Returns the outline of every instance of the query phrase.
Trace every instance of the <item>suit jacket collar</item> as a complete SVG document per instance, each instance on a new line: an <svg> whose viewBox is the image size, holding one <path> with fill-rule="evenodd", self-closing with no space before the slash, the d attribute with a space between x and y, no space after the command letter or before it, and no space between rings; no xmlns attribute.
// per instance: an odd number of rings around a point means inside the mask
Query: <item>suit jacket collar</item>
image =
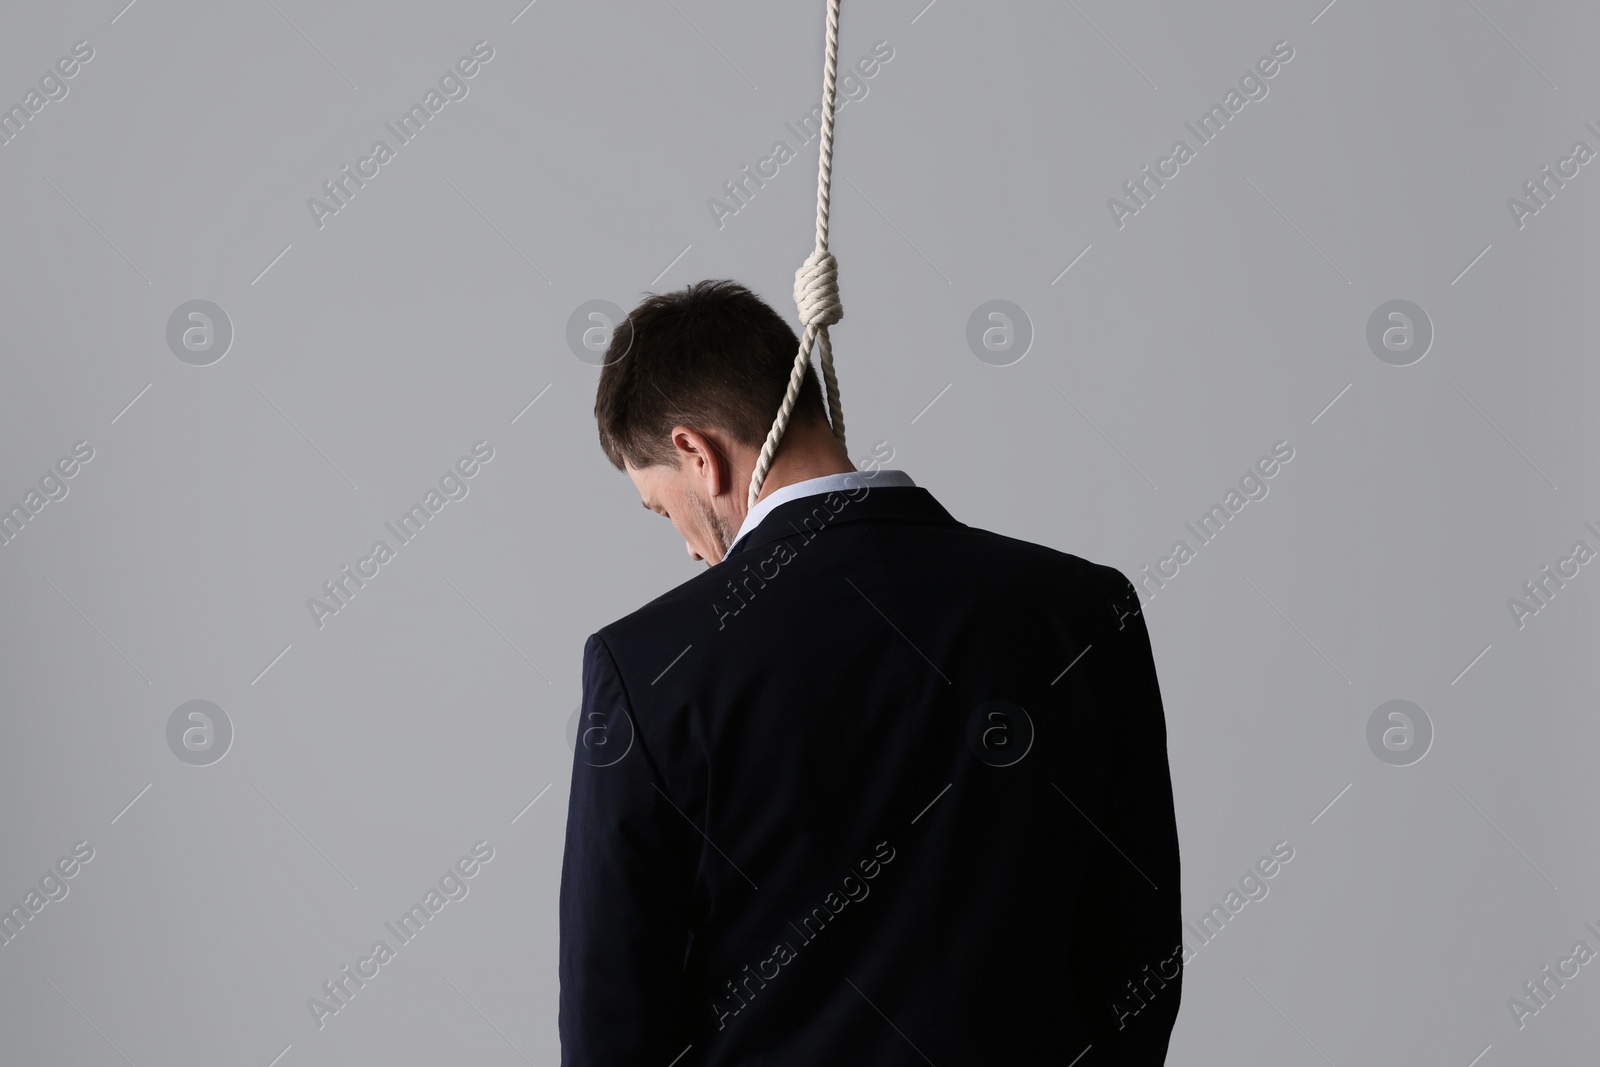
<svg viewBox="0 0 1600 1067"><path fill-rule="evenodd" d="M783 538L810 537L821 531L837 525L859 522L962 525L924 488L900 486L872 488L869 484L853 499L849 492L840 492L804 497L785 502L768 513L752 531L733 546L724 562Z"/></svg>

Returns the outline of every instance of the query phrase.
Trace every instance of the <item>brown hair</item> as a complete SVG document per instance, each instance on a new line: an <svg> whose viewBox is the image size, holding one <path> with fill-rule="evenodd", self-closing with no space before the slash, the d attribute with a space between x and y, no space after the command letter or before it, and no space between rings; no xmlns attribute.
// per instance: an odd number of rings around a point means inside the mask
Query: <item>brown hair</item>
<svg viewBox="0 0 1600 1067"><path fill-rule="evenodd" d="M748 447L761 447L785 395L799 344L795 331L766 303L747 288L729 280L705 280L671 293L648 296L614 331L599 378L595 408L601 446L616 468L641 468L673 462L676 456L667 436L674 425L720 429ZM808 365L791 421L799 424L826 417L816 371Z"/></svg>

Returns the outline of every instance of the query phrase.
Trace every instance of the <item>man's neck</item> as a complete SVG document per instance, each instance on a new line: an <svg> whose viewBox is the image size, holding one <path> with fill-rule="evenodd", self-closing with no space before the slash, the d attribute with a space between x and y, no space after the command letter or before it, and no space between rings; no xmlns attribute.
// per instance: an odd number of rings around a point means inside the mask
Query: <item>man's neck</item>
<svg viewBox="0 0 1600 1067"><path fill-rule="evenodd" d="M770 465L757 499L758 503L773 492L789 485L828 475L853 472L856 468L837 441L827 422L788 427L779 453Z"/></svg>

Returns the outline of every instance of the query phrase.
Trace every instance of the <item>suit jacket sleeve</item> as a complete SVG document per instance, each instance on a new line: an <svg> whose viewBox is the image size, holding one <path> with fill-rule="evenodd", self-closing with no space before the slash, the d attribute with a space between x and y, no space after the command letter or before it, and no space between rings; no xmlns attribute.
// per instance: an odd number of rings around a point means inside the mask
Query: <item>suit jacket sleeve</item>
<svg viewBox="0 0 1600 1067"><path fill-rule="evenodd" d="M664 781L645 743L619 671L603 638L596 634L585 644L581 717L575 751L560 891L559 1020L563 1066L666 1063L683 1050L681 994L689 896L686 837L692 827L668 799Z"/></svg>
<svg viewBox="0 0 1600 1067"><path fill-rule="evenodd" d="M1095 1062L1129 1065L1162 1065L1179 1007L1183 964L1179 850L1162 704L1147 628L1136 591L1123 575L1113 570L1094 608L1102 619L1084 666L1092 664L1098 714L1105 717L1109 755L1104 795L1076 800L1093 818L1099 832L1090 832L1091 859L1077 913L1078 949L1074 958L1075 980L1096 1014Z"/></svg>

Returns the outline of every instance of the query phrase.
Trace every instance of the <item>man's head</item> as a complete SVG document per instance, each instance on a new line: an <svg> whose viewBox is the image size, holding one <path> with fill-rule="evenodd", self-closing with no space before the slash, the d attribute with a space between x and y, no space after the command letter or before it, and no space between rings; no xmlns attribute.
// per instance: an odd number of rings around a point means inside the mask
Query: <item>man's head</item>
<svg viewBox="0 0 1600 1067"><path fill-rule="evenodd" d="M786 391L800 341L792 328L754 293L732 281L703 281L676 292L648 297L615 330L600 377L595 408L601 445L614 466L629 473L646 507L670 518L693 558L719 563L743 521L751 472ZM792 481L855 469L832 436L815 372L808 365L785 438L763 484L763 494Z"/></svg>

